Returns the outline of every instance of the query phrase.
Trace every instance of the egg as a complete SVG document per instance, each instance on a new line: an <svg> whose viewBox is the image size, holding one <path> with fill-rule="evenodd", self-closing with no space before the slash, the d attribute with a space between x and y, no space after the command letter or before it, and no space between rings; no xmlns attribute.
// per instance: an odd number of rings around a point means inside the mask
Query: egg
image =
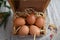
<svg viewBox="0 0 60 40"><path fill-rule="evenodd" d="M44 27L45 21L45 19L44 18L40 16L41 17L38 17L35 23L35 25L41 28L43 25Z"/></svg>
<svg viewBox="0 0 60 40"><path fill-rule="evenodd" d="M25 23L25 19L21 17L19 17L14 20L14 25L18 26L26 24Z"/></svg>
<svg viewBox="0 0 60 40"><path fill-rule="evenodd" d="M29 25L30 24L34 24L36 20L35 15L33 14L29 14L31 15L28 15L26 19Z"/></svg>
<svg viewBox="0 0 60 40"><path fill-rule="evenodd" d="M29 27L25 25L23 25L18 32L18 33L20 36L24 36L28 35L29 31Z"/></svg>
<svg viewBox="0 0 60 40"><path fill-rule="evenodd" d="M30 34L33 35L40 36L40 30L37 26L33 25L31 25L30 28Z"/></svg>

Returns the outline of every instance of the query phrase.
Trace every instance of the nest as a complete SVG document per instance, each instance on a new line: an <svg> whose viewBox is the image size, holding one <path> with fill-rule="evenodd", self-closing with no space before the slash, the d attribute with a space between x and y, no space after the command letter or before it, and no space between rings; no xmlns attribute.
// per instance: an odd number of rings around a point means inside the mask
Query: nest
<svg viewBox="0 0 60 40"><path fill-rule="evenodd" d="M23 17L25 20L28 13L29 14L33 12L36 14L33 14L37 17L38 17L42 16L45 20L46 16L46 14L42 12L38 12L31 8L27 9L26 8L24 12L16 12L14 15L14 19L18 18L19 17ZM46 33L46 28L44 24L42 28L40 28L41 32L40 31L40 36L43 35L47 34ZM13 25L13 34L14 34L18 35L18 31L20 30L19 26L17 29L15 25ZM30 35L29 33L28 35ZM14 23L14 22L13 21L13 23ZM26 25L27 25L27 24L26 23ZM28 26L29 26L29 25L28 24Z"/></svg>

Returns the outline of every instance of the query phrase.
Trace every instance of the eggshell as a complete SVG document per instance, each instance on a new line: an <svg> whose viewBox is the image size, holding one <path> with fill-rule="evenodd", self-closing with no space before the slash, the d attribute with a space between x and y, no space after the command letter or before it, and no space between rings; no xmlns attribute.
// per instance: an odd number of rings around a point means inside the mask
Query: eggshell
<svg viewBox="0 0 60 40"><path fill-rule="evenodd" d="M26 24L25 23L25 19L21 17L19 17L14 20L14 25L18 26Z"/></svg>
<svg viewBox="0 0 60 40"><path fill-rule="evenodd" d="M34 14L30 14L29 16L28 14L26 21L27 19L28 24L34 24L36 20L35 15Z"/></svg>
<svg viewBox="0 0 60 40"><path fill-rule="evenodd" d="M28 26L24 25L23 25L18 32L18 33L20 36L24 36L28 35L29 31L29 30Z"/></svg>
<svg viewBox="0 0 60 40"><path fill-rule="evenodd" d="M43 25L44 27L45 21L46 20L42 17L38 17L35 23L35 25L41 28Z"/></svg>
<svg viewBox="0 0 60 40"><path fill-rule="evenodd" d="M30 28L30 34L32 35L36 34L36 36L40 36L40 30L37 26L33 25L31 25Z"/></svg>

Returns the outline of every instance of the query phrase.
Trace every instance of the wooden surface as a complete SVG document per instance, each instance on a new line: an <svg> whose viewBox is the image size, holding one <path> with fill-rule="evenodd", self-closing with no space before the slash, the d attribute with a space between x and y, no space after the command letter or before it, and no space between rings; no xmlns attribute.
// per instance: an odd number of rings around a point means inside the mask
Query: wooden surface
<svg viewBox="0 0 60 40"><path fill-rule="evenodd" d="M25 0L14 0L13 2L12 0L8 0L9 3L9 2L12 8L12 9L15 9L15 11L24 11L26 8L32 8L35 9L36 11L44 12L46 9L48 5L50 3L50 0L26 0L26 1ZM13 11L14 11L14 10Z"/></svg>

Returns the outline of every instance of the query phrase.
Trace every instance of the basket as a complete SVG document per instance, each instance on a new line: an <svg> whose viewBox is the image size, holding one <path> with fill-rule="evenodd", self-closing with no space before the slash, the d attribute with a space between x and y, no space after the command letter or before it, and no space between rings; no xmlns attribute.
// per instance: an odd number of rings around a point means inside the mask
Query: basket
<svg viewBox="0 0 60 40"><path fill-rule="evenodd" d="M13 17L14 15L13 20L14 20L19 17L23 17L25 20L28 13L29 14L33 12L35 13L33 14L37 17L41 17L40 16L44 18L44 20L46 16L45 11L50 1L51 0L8 0L8 2L9 2L14 13ZM41 35L39 36L47 34L46 33L46 29L45 25L42 26L44 27L39 29L43 30L45 30L40 33ZM14 34L18 34L15 32L17 31L21 28L16 28L14 24L14 21L13 23L13 28ZM30 35L29 33L28 35Z"/></svg>

